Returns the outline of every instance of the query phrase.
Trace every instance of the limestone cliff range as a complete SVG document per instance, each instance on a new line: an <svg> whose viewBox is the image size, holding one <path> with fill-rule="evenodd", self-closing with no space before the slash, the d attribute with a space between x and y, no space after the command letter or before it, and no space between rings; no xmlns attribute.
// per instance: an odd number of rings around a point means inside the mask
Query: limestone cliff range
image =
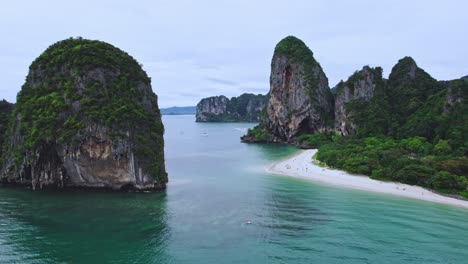
<svg viewBox="0 0 468 264"><path fill-rule="evenodd" d="M260 118L261 113L265 106L267 96L244 93L238 97L233 97L230 99L224 96L215 96L202 99L197 105L196 110L196 121L199 122L258 122Z"/></svg>
<svg viewBox="0 0 468 264"><path fill-rule="evenodd" d="M354 100L368 101L375 96L374 95L377 85L383 83L382 74L382 70L380 67L374 68L370 68L369 66L365 66L362 70L356 72L351 76L350 76L346 82L341 82L336 86L335 103L335 130L342 135L348 135L353 133L356 129L356 125L352 120L352 114L350 110L346 108L347 103Z"/></svg>
<svg viewBox="0 0 468 264"><path fill-rule="evenodd" d="M330 91L328 80L319 63L314 59L312 51L300 40L292 36L288 36L277 44L271 63L270 88L270 94L266 109L266 114L261 121L260 128L270 135L267 141L276 142L293 142L296 137L302 133L306 132L311 133L323 132L332 128L333 118L333 96ZM248 135L242 139L247 142L259 140L254 137Z"/></svg>
<svg viewBox="0 0 468 264"><path fill-rule="evenodd" d="M71 38L52 45L31 64L26 81L19 93L5 141L0 174L3 183L31 186L33 189L78 187L89 188L106 188L120 190L156 190L165 188L167 177L164 162L164 154L163 127L157 102L157 97L152 90L150 78L146 74L136 60L126 53L107 43L79 38L75 39Z"/></svg>
<svg viewBox="0 0 468 264"><path fill-rule="evenodd" d="M327 79L320 65L314 58L312 53L302 41L294 37L289 36L279 42L276 46L272 61L271 68L269 99L259 125L241 138L243 142L259 142L298 143L298 137L304 134L314 134L324 132L335 132L345 136L358 133L362 136L389 136L399 138L410 137L416 135L430 139L435 137L434 126L439 126L437 131L459 130L456 124L464 124L467 81L465 77L452 81L438 82L416 64L412 57L403 57L392 69L388 80L382 78L383 69L379 67L373 68L366 66L352 74L346 82L340 82L334 89L329 89ZM450 125L436 122L440 120L446 120ZM427 116L436 116L435 120L429 120Z"/></svg>

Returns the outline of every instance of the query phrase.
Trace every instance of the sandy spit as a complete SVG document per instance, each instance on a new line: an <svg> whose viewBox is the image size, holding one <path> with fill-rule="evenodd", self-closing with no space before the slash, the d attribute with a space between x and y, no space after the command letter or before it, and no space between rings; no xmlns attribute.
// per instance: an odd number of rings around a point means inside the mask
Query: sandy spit
<svg viewBox="0 0 468 264"><path fill-rule="evenodd" d="M317 151L315 148L310 150L302 150L297 154L281 161L276 162L268 166L266 169L269 173L284 175L301 178L337 186L362 190L382 193L422 200L459 207L468 208L468 201L461 200L436 194L430 190L420 187L394 182L387 182L371 179L366 176L355 175L339 170L334 170L327 168L323 168L312 163L312 158Z"/></svg>

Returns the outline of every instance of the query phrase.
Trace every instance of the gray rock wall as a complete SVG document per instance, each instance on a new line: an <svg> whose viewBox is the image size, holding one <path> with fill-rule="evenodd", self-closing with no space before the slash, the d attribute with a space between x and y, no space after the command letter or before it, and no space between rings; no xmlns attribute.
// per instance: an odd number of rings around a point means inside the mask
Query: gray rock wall
<svg viewBox="0 0 468 264"><path fill-rule="evenodd" d="M266 101L266 96L250 94L245 93L237 97L233 97L230 99L224 96L219 96L204 98L197 104L196 119L197 122L258 122L262 111L265 107Z"/></svg>
<svg viewBox="0 0 468 264"><path fill-rule="evenodd" d="M348 135L354 132L356 128L355 124L352 122L351 117L352 113L346 109L346 104L352 100L359 100L368 101L374 96L377 78L381 78L381 76L377 76L375 69L365 66L362 70L355 73L345 82L342 82L337 86L335 98L335 130L342 135Z"/></svg>

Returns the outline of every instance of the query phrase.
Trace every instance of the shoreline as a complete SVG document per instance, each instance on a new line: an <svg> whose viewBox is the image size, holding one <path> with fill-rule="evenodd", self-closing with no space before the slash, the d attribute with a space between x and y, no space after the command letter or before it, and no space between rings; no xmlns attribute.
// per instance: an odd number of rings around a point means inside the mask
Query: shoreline
<svg viewBox="0 0 468 264"><path fill-rule="evenodd" d="M311 149L309 150L301 150L299 153L282 160L273 163L265 168L267 172L274 174L283 175L299 178L346 188L368 191L421 200L442 204L454 206L468 209L468 201L441 195L423 187L410 185L396 182L387 182L372 179L364 175L354 175L344 171L326 168L321 167L312 163L312 158L318 149Z"/></svg>

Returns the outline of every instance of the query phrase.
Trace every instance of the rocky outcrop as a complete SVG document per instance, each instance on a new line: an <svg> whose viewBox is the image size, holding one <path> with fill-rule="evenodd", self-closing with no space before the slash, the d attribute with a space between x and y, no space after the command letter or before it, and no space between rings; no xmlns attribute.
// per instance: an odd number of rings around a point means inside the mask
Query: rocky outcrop
<svg viewBox="0 0 468 264"><path fill-rule="evenodd" d="M447 89L445 100L443 108L443 113L446 114L450 112L458 105L462 105L468 96L468 85L463 81L465 80L461 79L460 80L456 80L449 82L449 83L446 89Z"/></svg>
<svg viewBox="0 0 468 264"><path fill-rule="evenodd" d="M220 95L222 96L216 96L204 98L197 104L196 109L196 122L209 122L215 119L221 120L221 116L227 114L227 107L229 100L226 96Z"/></svg>
<svg viewBox="0 0 468 264"><path fill-rule="evenodd" d="M265 106L267 96L250 94L245 93L238 97L233 97L230 99L224 96L219 96L204 98L197 104L196 119L197 122L259 122L261 113Z"/></svg>
<svg viewBox="0 0 468 264"><path fill-rule="evenodd" d="M333 98L328 85L328 80L319 63L314 59L312 51L300 40L294 37L289 36L279 42L276 46L271 65L270 86L270 94L266 109L266 114L261 121L260 127L270 135L269 141L278 142L293 142L297 136L303 133L316 133L325 131L332 128L333 124ZM243 140L247 142L256 141L253 137L244 137Z"/></svg>
<svg viewBox="0 0 468 264"><path fill-rule="evenodd" d="M336 86L335 105L335 130L342 135L348 135L353 133L356 129L356 125L352 120L352 114L350 110L346 108L347 103L354 100L369 101L374 95L377 84L382 82L382 70L380 67L374 68L370 68L369 66L365 66L362 70L356 72L345 82L341 82Z"/></svg>
<svg viewBox="0 0 468 264"><path fill-rule="evenodd" d="M3 101L0 101L0 157L2 156L2 152L3 148L2 148L5 137L10 116L13 109L13 104L10 103L5 100L1 100ZM2 165L0 161L0 171Z"/></svg>
<svg viewBox="0 0 468 264"><path fill-rule="evenodd" d="M143 190L156 190L165 188L167 177L164 162L164 154L163 127L157 102L157 97L152 90L150 80L137 61L124 52L107 43L78 38L61 41L48 48L30 67L30 71L18 96L5 144L6 151L3 155L1 177L3 183L32 186L33 189L74 187Z"/></svg>
<svg viewBox="0 0 468 264"><path fill-rule="evenodd" d="M393 89L397 89L403 86L407 86L413 83L416 78L427 77L428 74L418 67L415 61L412 57L406 56L398 61L392 68L389 78L389 84Z"/></svg>
<svg viewBox="0 0 468 264"><path fill-rule="evenodd" d="M409 57L404 57L392 68L387 85L389 99L391 103L391 113L398 122L394 122L394 130L396 131L401 130L408 119L412 115L432 96L441 91L443 87L439 82L418 66L413 58ZM408 132L404 134L410 134L410 127L405 128ZM397 134L403 135L401 132L395 132L395 136Z"/></svg>
<svg viewBox="0 0 468 264"><path fill-rule="evenodd" d="M442 113L446 114L451 111L457 105L464 102L467 95L468 91L465 91L464 87L466 87L466 83L468 83L468 76L465 76L458 79L447 81L448 80L443 81L439 81L440 85L445 92L444 96L445 96L444 104Z"/></svg>
<svg viewBox="0 0 468 264"><path fill-rule="evenodd" d="M5 100L1 100L0 103L0 140L3 139L4 134L6 131L9 119L10 116L14 105L10 103ZM1 143L0 145L1 147Z"/></svg>
<svg viewBox="0 0 468 264"><path fill-rule="evenodd" d="M265 113L262 117L260 124L246 133L241 139L244 142L271 142L300 144L302 139L308 139L312 142L318 139L309 134L315 134L323 132L334 132L344 135L356 134L360 137L376 136L380 137L407 138L417 136L432 140L452 137L451 142L455 145L463 145L464 140L466 119L467 77L452 81L437 81L417 65L411 57L403 57L392 69L388 80L382 78L382 67L371 68L367 66L356 72L345 82L340 82L334 89L329 89L327 79L320 66L314 58L312 53L303 42L294 37L286 37L276 46L271 65L270 94Z"/></svg>

